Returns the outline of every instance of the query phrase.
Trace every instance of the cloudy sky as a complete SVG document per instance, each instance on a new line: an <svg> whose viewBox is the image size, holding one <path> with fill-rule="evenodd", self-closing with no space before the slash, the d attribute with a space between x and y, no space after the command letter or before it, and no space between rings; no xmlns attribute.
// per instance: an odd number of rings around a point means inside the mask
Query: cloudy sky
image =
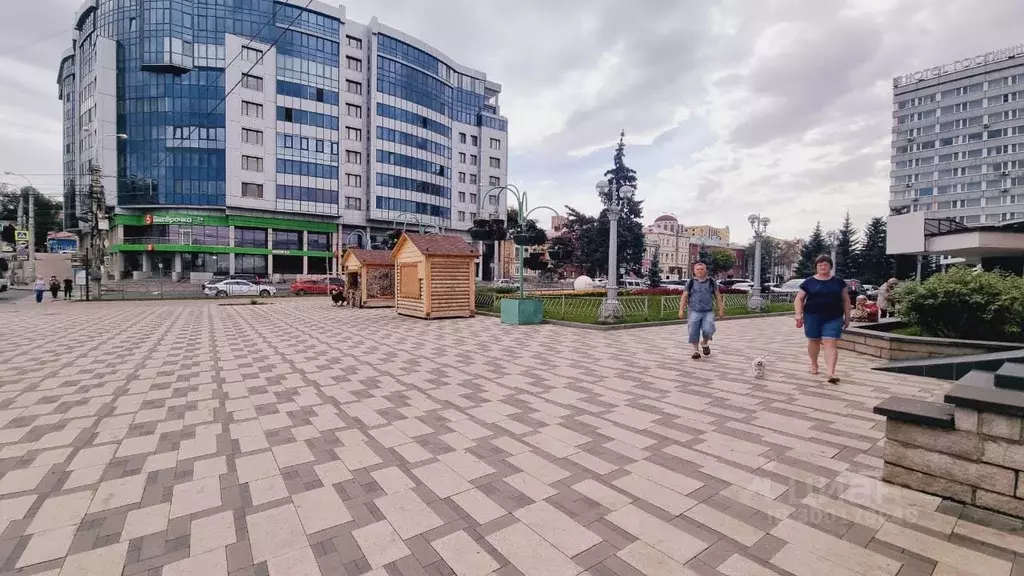
<svg viewBox="0 0 1024 576"><path fill-rule="evenodd" d="M837 227L848 209L857 225L886 212L891 120L891 81L895 75L1023 42L1024 3L1019 0L828 0L557 0L352 0L345 3L350 19L366 22L371 16L420 38L503 85L502 111L510 121L510 179L530 192L531 204L569 205L595 213L600 207L593 187L610 162L620 129L627 130L627 162L638 171L646 221L670 212L686 224L730 225L735 241L749 237L746 214L759 211L773 218L770 233L785 237L804 236L818 219L826 229ZM26 172L43 192L59 193L61 122L55 82L59 56L69 41L72 16L81 0L5 0L0 34L0 171Z"/></svg>

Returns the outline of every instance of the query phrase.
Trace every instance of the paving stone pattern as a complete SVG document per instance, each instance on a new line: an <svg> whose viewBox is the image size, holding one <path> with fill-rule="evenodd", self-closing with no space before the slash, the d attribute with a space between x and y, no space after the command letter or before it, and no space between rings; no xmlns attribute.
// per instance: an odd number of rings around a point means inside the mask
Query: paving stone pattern
<svg viewBox="0 0 1024 576"><path fill-rule="evenodd" d="M323 297L255 307L223 307L213 302L0 304L6 342L0 351L0 573L57 576L264 576L369 575L376 576L619 576L1024 575L1022 523L879 482L885 421L870 409L891 394L934 399L947 385L939 381L868 371L873 359L843 353L840 386L825 385L805 371L802 339L787 318L723 321L712 356L696 362L686 356L684 327L598 333L553 326L507 327L490 318L430 322L396 317L391 310L332 309ZM750 359L766 353L770 357L765 380L750 377Z"/></svg>

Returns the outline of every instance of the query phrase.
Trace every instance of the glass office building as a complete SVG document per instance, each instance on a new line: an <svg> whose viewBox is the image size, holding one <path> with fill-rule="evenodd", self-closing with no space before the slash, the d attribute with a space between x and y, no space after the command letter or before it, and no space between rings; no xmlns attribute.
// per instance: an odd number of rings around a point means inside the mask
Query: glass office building
<svg viewBox="0 0 1024 576"><path fill-rule="evenodd" d="M344 7L303 0L87 0L75 14L72 43L59 64L58 86L64 112L65 217L67 229L81 228L91 218L88 191L92 167L99 166L106 204L113 215L110 276L236 272L296 274L327 272L340 246L372 243L398 226L465 231L476 216L504 215L505 198L493 188L507 183L507 124L498 103L501 88L483 73L458 64L429 45L373 20L364 25L346 19Z"/></svg>

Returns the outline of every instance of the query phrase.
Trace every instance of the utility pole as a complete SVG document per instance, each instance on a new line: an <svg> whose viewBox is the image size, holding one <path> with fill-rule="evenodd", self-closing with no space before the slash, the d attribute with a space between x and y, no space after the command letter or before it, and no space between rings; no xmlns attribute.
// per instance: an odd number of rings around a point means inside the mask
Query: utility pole
<svg viewBox="0 0 1024 576"><path fill-rule="evenodd" d="M30 187L28 191L28 230L29 234L28 251L29 262L31 263L32 277L36 276L37 270L35 252L35 216L34 207L35 189Z"/></svg>
<svg viewBox="0 0 1024 576"><path fill-rule="evenodd" d="M105 199L103 195L100 166L94 164L90 169L89 200L88 204L89 216L88 239L86 246L85 264L86 272L86 283L85 288L87 301L91 299L91 285L95 266L103 259L103 240L100 236L101 217L105 219ZM98 300L101 294L101 287L98 282L96 288Z"/></svg>

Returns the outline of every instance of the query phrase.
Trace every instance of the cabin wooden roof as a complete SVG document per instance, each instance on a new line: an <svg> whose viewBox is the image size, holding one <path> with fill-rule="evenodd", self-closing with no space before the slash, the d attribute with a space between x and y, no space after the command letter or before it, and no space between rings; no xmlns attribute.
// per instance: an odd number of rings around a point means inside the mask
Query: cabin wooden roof
<svg viewBox="0 0 1024 576"><path fill-rule="evenodd" d="M422 254L426 256L456 256L475 257L479 255L473 247L461 237L448 235L405 233L399 241L392 255L396 254L404 242L409 242Z"/></svg>
<svg viewBox="0 0 1024 576"><path fill-rule="evenodd" d="M393 264L390 251L383 250L349 249L346 255L351 254L351 257L355 259L363 265L372 265L389 266Z"/></svg>

